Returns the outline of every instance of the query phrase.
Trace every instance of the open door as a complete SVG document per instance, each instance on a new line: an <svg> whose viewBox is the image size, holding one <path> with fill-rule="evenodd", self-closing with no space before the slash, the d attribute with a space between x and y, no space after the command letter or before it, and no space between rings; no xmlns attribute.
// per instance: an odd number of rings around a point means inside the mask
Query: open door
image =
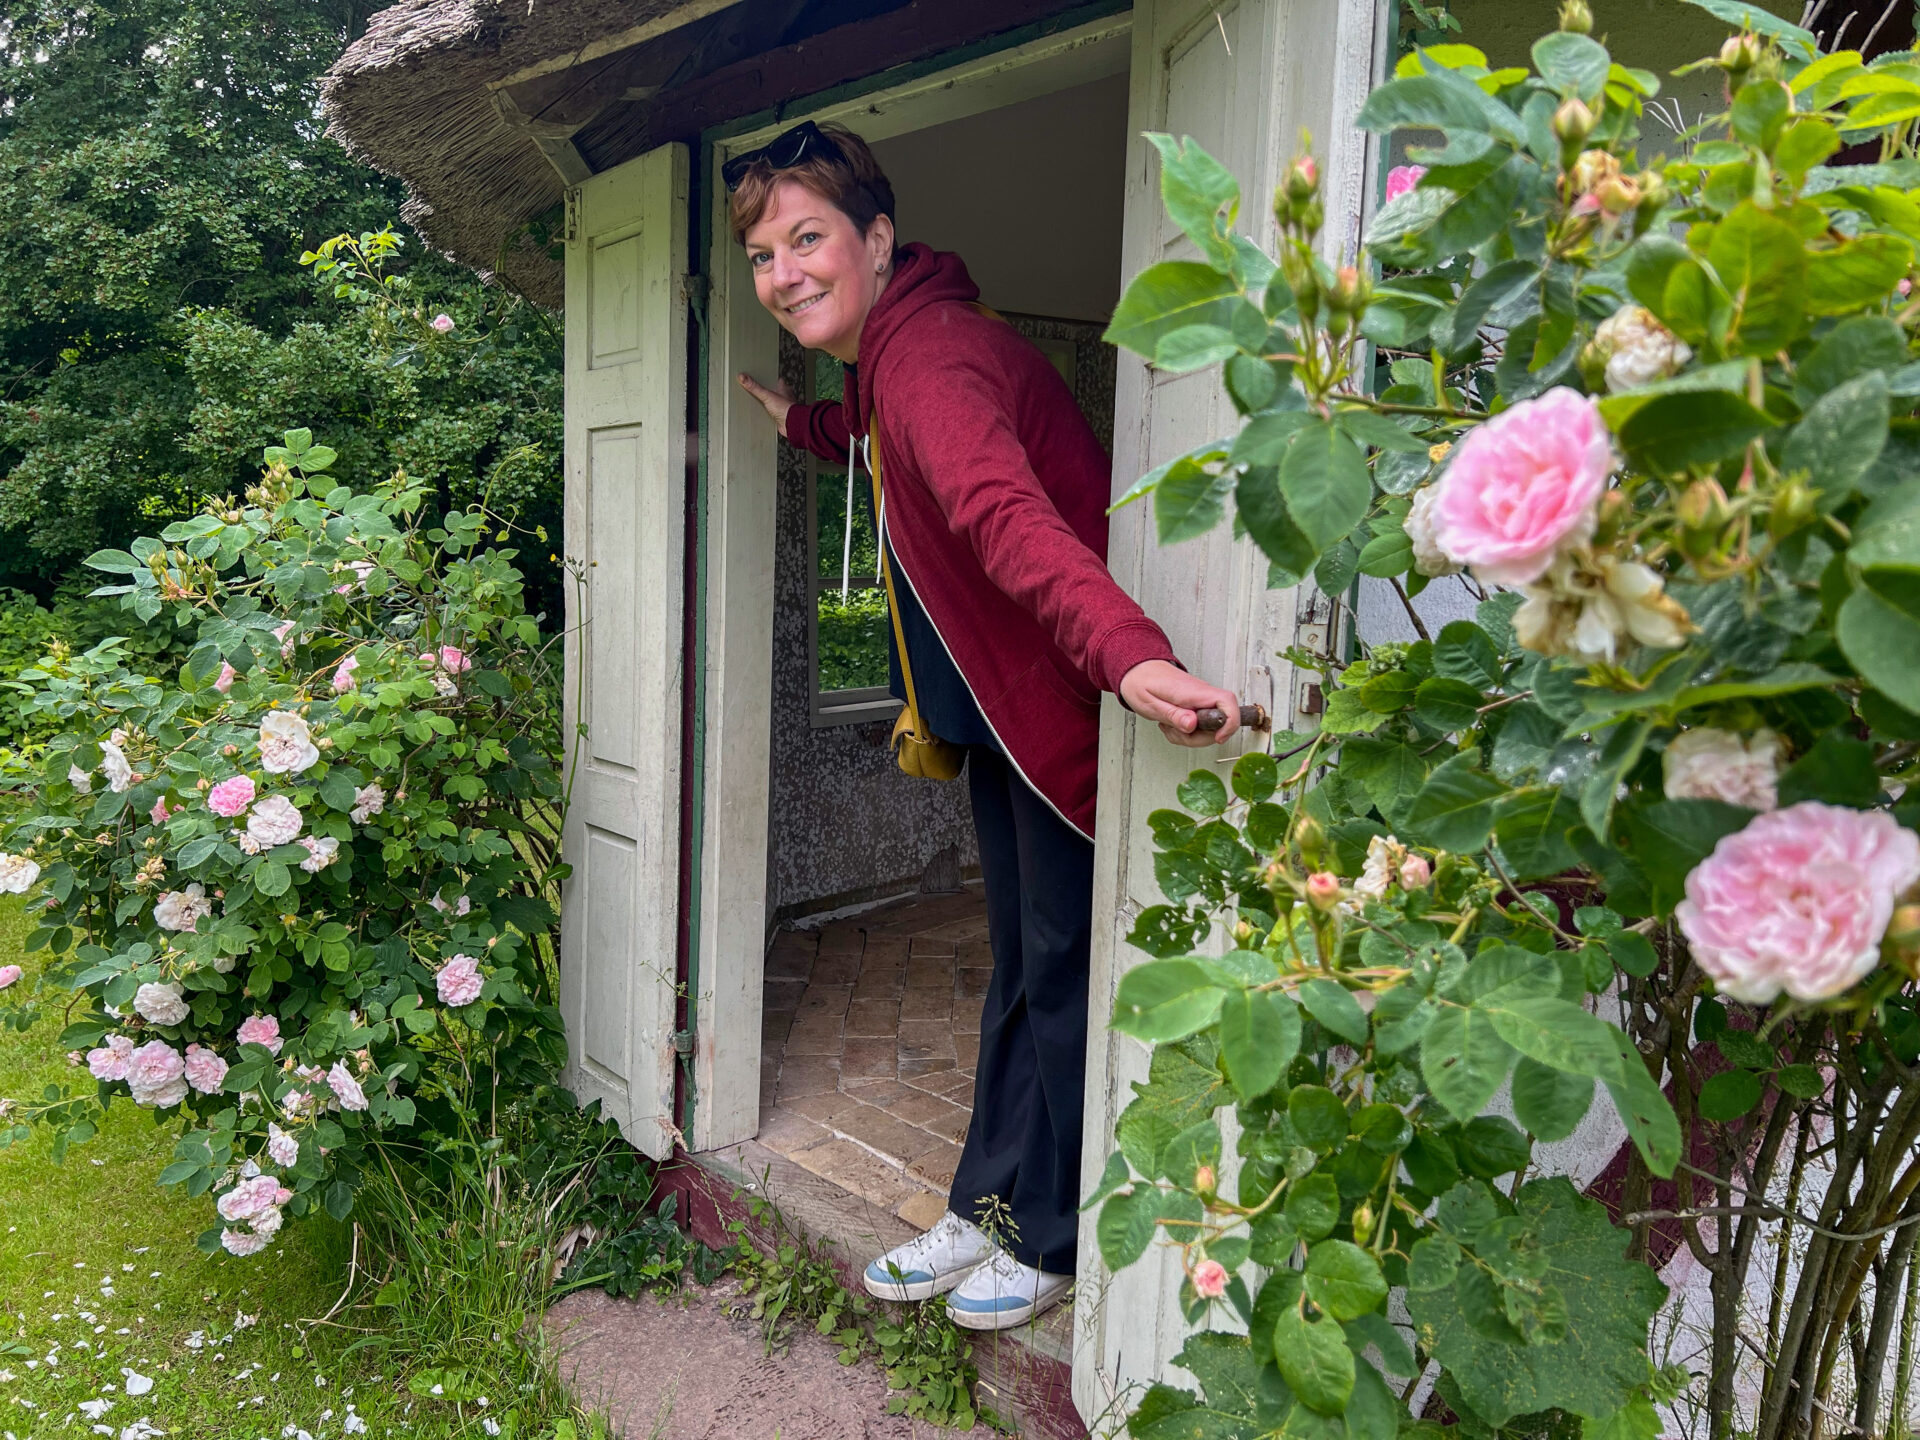
<svg viewBox="0 0 1920 1440"><path fill-rule="evenodd" d="M573 795L562 846L573 871L563 896L562 1003L569 1047L568 1082L583 1103L597 1099L631 1143L654 1158L665 1157L674 1141L673 1084L680 807L686 348L686 146L667 145L587 181L571 194L566 266L565 431L568 564L581 572L568 588L564 718Z"/></svg>
<svg viewBox="0 0 1920 1440"><path fill-rule="evenodd" d="M1127 276L1191 248L1160 204L1157 153L1139 137L1146 130L1192 136L1232 171L1244 189L1239 224L1265 247L1274 239L1269 200L1305 125L1324 172L1328 256L1353 251L1367 166L1367 141L1351 124L1371 84L1383 6L1376 0L1140 0L1134 12L1124 256ZM1250 540L1235 542L1225 525L1202 538L1166 548L1157 546L1149 506L1136 504L1114 516L1108 555L1114 576L1165 629L1189 669L1269 708L1283 726L1297 709L1296 683L1277 653L1296 642L1324 649L1332 619L1330 603L1307 588L1267 591L1267 562ZM1140 957L1125 941L1139 910L1159 900L1146 815L1168 804L1185 773L1222 755L1173 748L1109 699L1102 729L1096 857L1083 1193L1091 1189L1113 1147L1113 1124L1147 1071L1148 1047L1105 1029L1119 975ZM1117 1277L1103 1270L1090 1215L1082 1225L1075 1320L1073 1398L1083 1418L1117 1420L1130 1387L1160 1378L1184 1339L1176 1252L1160 1247ZM1116 396L1115 495L1153 466L1238 428L1217 373L1161 374L1123 353Z"/></svg>

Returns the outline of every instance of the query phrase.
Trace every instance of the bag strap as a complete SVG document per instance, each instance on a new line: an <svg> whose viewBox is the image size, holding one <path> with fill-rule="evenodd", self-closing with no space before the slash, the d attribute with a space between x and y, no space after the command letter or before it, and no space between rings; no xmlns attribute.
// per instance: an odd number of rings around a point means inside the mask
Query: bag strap
<svg viewBox="0 0 1920 1440"><path fill-rule="evenodd" d="M881 570L906 694L906 703L916 739L925 740L932 738L924 733L924 720L918 708L911 668L888 553L881 475L881 447L876 443L878 435L878 412L877 403L869 419L868 438L869 466Z"/></svg>

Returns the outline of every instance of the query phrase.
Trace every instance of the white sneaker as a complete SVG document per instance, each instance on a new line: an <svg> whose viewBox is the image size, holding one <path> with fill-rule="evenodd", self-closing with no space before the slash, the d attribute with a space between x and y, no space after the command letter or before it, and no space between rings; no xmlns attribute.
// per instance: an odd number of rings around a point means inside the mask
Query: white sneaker
<svg viewBox="0 0 1920 1440"><path fill-rule="evenodd" d="M862 1275L867 1291L880 1299L902 1302L922 1301L953 1289L994 1251L992 1241L978 1227L949 1211L927 1232L897 1247L870 1263Z"/></svg>
<svg viewBox="0 0 1920 1440"><path fill-rule="evenodd" d="M1073 1276L1047 1273L1023 1264L1004 1251L995 1251L990 1260L974 1269L947 1299L948 1316L959 1326L976 1330L996 1330L1017 1327L1062 1300L1071 1286Z"/></svg>

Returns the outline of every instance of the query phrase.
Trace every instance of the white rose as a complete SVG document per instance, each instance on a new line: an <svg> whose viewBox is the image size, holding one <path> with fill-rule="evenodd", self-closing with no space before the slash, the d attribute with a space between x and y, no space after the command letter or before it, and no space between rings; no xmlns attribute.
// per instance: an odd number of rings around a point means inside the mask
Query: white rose
<svg viewBox="0 0 1920 1440"><path fill-rule="evenodd" d="M1618 310L1598 327L1593 342L1599 353L1605 357L1605 374L1608 390L1616 392L1638 388L1673 375L1692 358L1692 349L1661 324L1646 308L1631 304Z"/></svg>
<svg viewBox="0 0 1920 1440"><path fill-rule="evenodd" d="M269 713L261 723L258 743L263 769L274 774L300 773L319 760L319 749L313 744L306 720L297 714L277 710Z"/></svg>
<svg viewBox="0 0 1920 1440"><path fill-rule="evenodd" d="M156 1025L175 1026L184 1021L191 1011L183 998L182 987L176 982L154 983L141 984L134 998L134 1010L143 1018Z"/></svg>
<svg viewBox="0 0 1920 1440"><path fill-rule="evenodd" d="M68 779L73 788L80 793L90 793L92 780L90 773L81 769L76 765L70 765Z"/></svg>
<svg viewBox="0 0 1920 1440"><path fill-rule="evenodd" d="M204 887L198 883L191 883L182 891L170 891L163 893L155 903L153 915L156 924L169 931L184 932L194 930L199 917L212 913L212 900L205 896Z"/></svg>
<svg viewBox="0 0 1920 1440"><path fill-rule="evenodd" d="M383 787L376 781L356 791L354 808L349 812L352 823L364 825L370 817L383 813L386 796Z"/></svg>
<svg viewBox="0 0 1920 1440"><path fill-rule="evenodd" d="M301 862L300 868L307 873L317 873L333 862L336 857L340 841L331 837L302 837L301 842L309 852L308 859Z"/></svg>
<svg viewBox="0 0 1920 1440"><path fill-rule="evenodd" d="M1544 655L1569 655L1589 663L1614 662L1627 640L1655 648L1677 648L1693 628L1684 608L1664 594L1662 577L1645 564L1579 548L1558 553L1539 582L1522 587L1525 600L1511 620L1517 640L1523 647Z"/></svg>
<svg viewBox="0 0 1920 1440"><path fill-rule="evenodd" d="M1739 734L1711 727L1695 727L1673 737L1663 756L1666 796L1670 799L1712 799L1758 811L1771 811L1777 807L1777 780L1784 748L1780 737L1764 727L1744 739Z"/></svg>
<svg viewBox="0 0 1920 1440"><path fill-rule="evenodd" d="M1412 545L1416 571L1420 574L1432 578L1458 573L1462 567L1447 556L1436 541L1431 514L1438 490L1436 485L1427 485L1414 492L1411 508L1403 527Z"/></svg>
<svg viewBox="0 0 1920 1440"><path fill-rule="evenodd" d="M22 894L35 883L40 873L40 866L28 857L0 852L0 893Z"/></svg>
<svg viewBox="0 0 1920 1440"><path fill-rule="evenodd" d="M113 793L122 793L134 783L131 767L119 745L112 740L101 741L102 769L108 780L110 789Z"/></svg>
<svg viewBox="0 0 1920 1440"><path fill-rule="evenodd" d="M1393 836L1375 836L1370 838L1362 877L1351 887L1356 896L1383 901L1405 854L1405 848Z"/></svg>
<svg viewBox="0 0 1920 1440"><path fill-rule="evenodd" d="M273 795L256 803L248 816L247 835L262 850L293 841L300 833L303 823L303 815L285 796Z"/></svg>

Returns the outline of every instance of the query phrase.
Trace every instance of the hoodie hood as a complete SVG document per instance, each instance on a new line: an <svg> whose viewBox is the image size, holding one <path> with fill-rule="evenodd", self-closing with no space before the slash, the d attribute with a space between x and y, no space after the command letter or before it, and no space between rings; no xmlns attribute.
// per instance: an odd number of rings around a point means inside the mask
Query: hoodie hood
<svg viewBox="0 0 1920 1440"><path fill-rule="evenodd" d="M848 367L843 404L849 430L856 435L865 434L867 418L862 377L879 376L889 344L918 313L932 306L949 303L975 304L980 293L959 254L936 252L923 243L915 242L896 247L893 275L870 310L861 330L858 366Z"/></svg>

